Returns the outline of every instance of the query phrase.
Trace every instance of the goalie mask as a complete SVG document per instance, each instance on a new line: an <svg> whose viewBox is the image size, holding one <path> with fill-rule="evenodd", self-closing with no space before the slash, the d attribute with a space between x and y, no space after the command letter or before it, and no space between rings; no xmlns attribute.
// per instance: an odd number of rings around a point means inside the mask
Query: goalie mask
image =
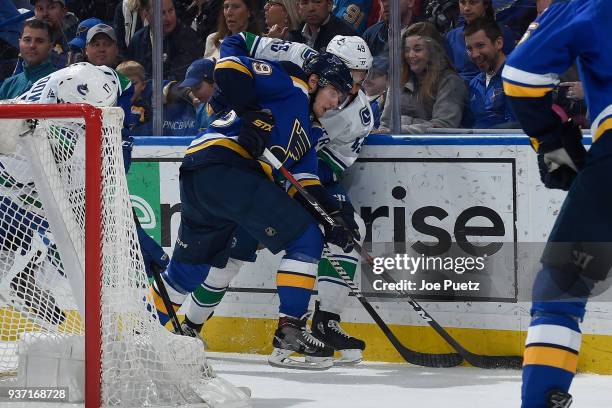
<svg viewBox="0 0 612 408"><path fill-rule="evenodd" d="M371 67L373 58L366 42L361 37L355 36L348 36L336 35L327 46L326 51L339 57L346 65L350 69L367 71Z"/></svg>
<svg viewBox="0 0 612 408"><path fill-rule="evenodd" d="M116 73L112 69L105 66L95 66L85 62L70 65L65 71L65 77L58 82L57 89L57 103L85 103L98 107L113 106L116 104L119 93L119 80Z"/></svg>

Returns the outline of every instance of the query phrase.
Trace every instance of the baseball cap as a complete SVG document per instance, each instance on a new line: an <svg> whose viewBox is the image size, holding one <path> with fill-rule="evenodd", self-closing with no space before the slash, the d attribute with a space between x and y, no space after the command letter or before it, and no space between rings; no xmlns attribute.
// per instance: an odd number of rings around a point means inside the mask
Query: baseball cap
<svg viewBox="0 0 612 408"><path fill-rule="evenodd" d="M112 40L117 43L117 38L114 30L111 26L101 23L90 28L87 33L86 40L86 44L89 44L94 37L99 34L104 34L108 36Z"/></svg>
<svg viewBox="0 0 612 408"><path fill-rule="evenodd" d="M68 44L71 46L77 47L81 49L85 47L86 43L86 39L88 31L93 27L99 24L103 23L103 21L97 18L91 18L81 21L77 28L76 35Z"/></svg>
<svg viewBox="0 0 612 408"><path fill-rule="evenodd" d="M186 72L185 79L181 82L180 87L193 87L205 80L209 81L213 81L213 77L215 62L212 60L204 58L200 58L202 59L195 60L189 67Z"/></svg>

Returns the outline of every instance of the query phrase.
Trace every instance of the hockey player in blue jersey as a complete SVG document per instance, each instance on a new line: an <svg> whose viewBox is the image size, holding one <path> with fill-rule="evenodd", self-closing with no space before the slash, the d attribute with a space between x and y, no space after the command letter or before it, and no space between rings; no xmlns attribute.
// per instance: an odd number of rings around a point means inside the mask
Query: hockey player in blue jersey
<svg viewBox="0 0 612 408"><path fill-rule="evenodd" d="M350 71L338 58L330 54L322 53L308 58L303 70L293 64L282 64L241 57L221 58L215 68L215 81L221 91L229 113L213 122L209 128L189 146L180 169L181 225L170 265L163 275L170 299L177 308L193 290L211 274L219 273L229 264L255 260L256 244L261 243L273 253L286 251L278 270L276 281L280 300L279 323L273 341L274 351L268 360L272 365L324 370L332 365L333 348L312 336L306 329L306 313L324 240L351 252L358 228L353 218L353 207L345 205L326 192L316 175L317 157L314 148L322 131L311 123L311 111L316 118L338 107L352 87ZM266 147L281 160L331 215L342 222L342 227L325 227L325 233L321 234L318 221L293 187L284 190L276 181L280 178L270 165L258 159ZM168 320L167 312L154 284L152 293L162 324ZM309 358L302 363L288 357L296 352Z"/></svg>
<svg viewBox="0 0 612 408"><path fill-rule="evenodd" d="M532 320L528 331L523 367L522 408L568 407L572 401L568 391L577 368L581 339L580 323L584 317L587 299L596 285L605 279L612 265L612 217L609 212L612 204L612 108L612 4L609 0L556 1L531 25L520 43L508 60L503 73L504 89L521 124L537 153L541 177L546 187L569 190L549 238L533 288ZM563 122L552 110L552 91L559 82L559 75L567 70L576 59L592 122L592 146L588 152L583 148L580 128L570 121Z"/></svg>
<svg viewBox="0 0 612 408"><path fill-rule="evenodd" d="M335 36L328 45L326 51L337 56L350 68L354 86L340 109L330 111L318 119L325 129L316 147L318 159L317 175L327 191L347 204L352 206L344 189L339 182L347 168L356 161L364 139L371 131L373 123L370 105L361 85L372 63L372 57L364 40L356 36ZM365 343L344 331L340 325L341 317L350 290L326 258L318 266L317 281L318 299L312 319L312 334L334 347L340 354L339 358L334 360L334 364L355 364L361 361ZM303 44L263 37L244 32L226 38L221 47L221 56L244 56L273 61L288 61L302 66L305 57L317 52ZM231 281L238 272L239 264L230 264L223 270L208 277L191 295L186 304L183 332L198 336L206 319L210 317L222 299ZM330 255L339 262L352 279L361 256L356 249L347 254L337 246L329 245ZM365 224L359 215L355 214L354 218L360 227L360 235L365 237Z"/></svg>

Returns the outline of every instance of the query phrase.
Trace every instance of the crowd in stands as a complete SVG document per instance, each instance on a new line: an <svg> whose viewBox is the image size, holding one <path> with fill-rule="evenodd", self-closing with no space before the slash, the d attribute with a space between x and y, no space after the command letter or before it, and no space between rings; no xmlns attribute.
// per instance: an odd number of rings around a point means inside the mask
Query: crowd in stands
<svg viewBox="0 0 612 408"><path fill-rule="evenodd" d="M76 62L84 61L113 68L131 83L131 131L135 136L152 134L152 64L162 64L164 95L164 135L195 135L209 124L210 119L206 104L214 91L213 71L222 41L230 35L245 31L289 41L304 43L318 51L323 50L335 35L359 35L366 41L375 60L363 84L373 110L376 132L390 132L391 107L386 98L389 88L389 21L391 10L391 0L161 0L163 43L162 61L153 61L152 0L0 0L0 18L8 24L0 24L0 99L15 98L28 90L35 81L56 70ZM401 30L396 34L401 40L400 110L402 133L424 133L436 128L466 128L473 129L518 128L518 124L505 99L500 75L506 59L523 35L529 35L530 23L552 0L398 0ZM584 105L581 85L574 69L570 69L562 78L554 96L558 113L565 117L571 117L583 126L588 126L588 114Z"/></svg>

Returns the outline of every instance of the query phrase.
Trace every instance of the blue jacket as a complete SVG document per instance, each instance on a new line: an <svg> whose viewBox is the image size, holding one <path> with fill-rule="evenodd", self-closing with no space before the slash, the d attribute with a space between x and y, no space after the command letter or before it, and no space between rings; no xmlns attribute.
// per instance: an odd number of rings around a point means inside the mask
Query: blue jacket
<svg viewBox="0 0 612 408"><path fill-rule="evenodd" d="M192 136L197 134L199 130L198 124L196 122L196 111L192 104L180 98L175 103L169 104L164 104L163 111L163 136ZM151 80L146 82L146 86L139 98L131 105L131 114L136 124L130 133L135 136L152 135L152 91ZM170 82L164 81L164 86Z"/></svg>
<svg viewBox="0 0 612 408"><path fill-rule="evenodd" d="M447 32L446 39L447 52L454 67L459 75L468 83L480 72L477 67L469 58L466 48L464 36L464 26L461 26ZM503 52L508 56L515 47L516 42L516 38L513 32L506 25L501 25L504 42Z"/></svg>
<svg viewBox="0 0 612 408"><path fill-rule="evenodd" d="M517 121L506 98L503 88L503 83L501 75L503 65L491 79L487 88L486 83L486 75L483 71L471 80L469 86L469 99L468 110L464 116L464 126L474 128L493 128L503 124Z"/></svg>
<svg viewBox="0 0 612 408"><path fill-rule="evenodd" d="M7 78L2 84L0 88L0 100L9 99L14 98L21 95L30 89L34 82L56 71L57 69L49 59L42 63L33 67L24 64L24 70L20 73Z"/></svg>

